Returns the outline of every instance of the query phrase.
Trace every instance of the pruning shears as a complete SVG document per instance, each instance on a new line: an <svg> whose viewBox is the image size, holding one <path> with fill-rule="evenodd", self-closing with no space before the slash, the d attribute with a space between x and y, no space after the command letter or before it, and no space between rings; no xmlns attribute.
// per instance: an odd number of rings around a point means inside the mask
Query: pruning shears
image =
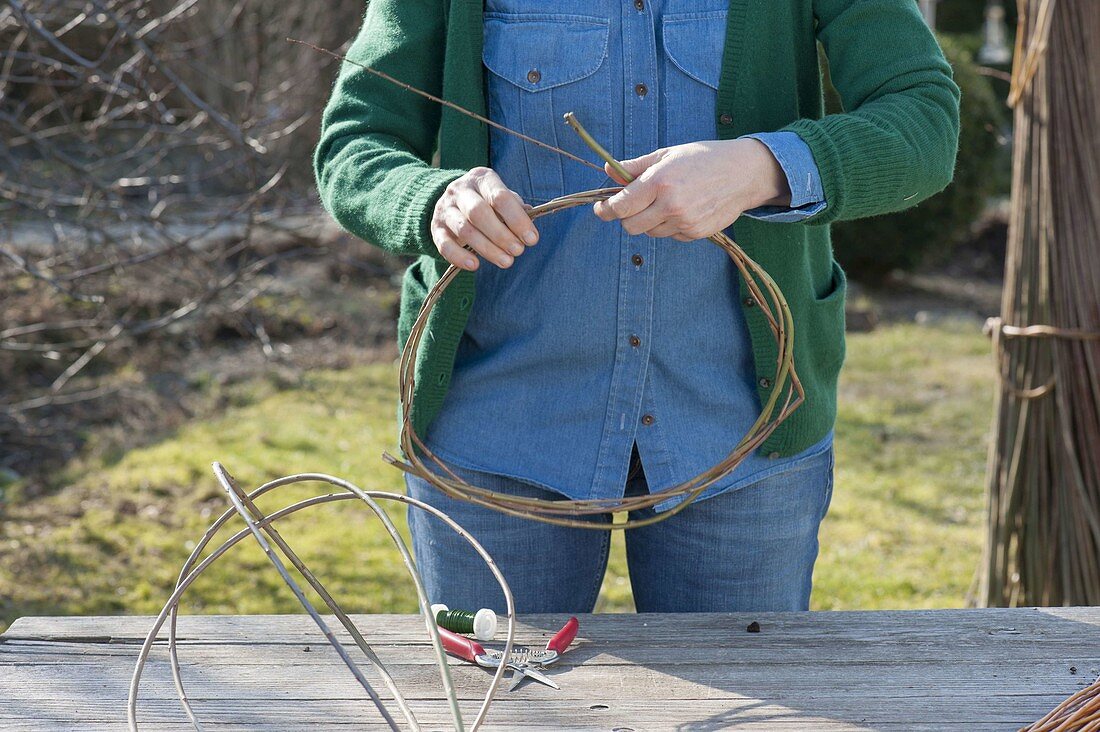
<svg viewBox="0 0 1100 732"><path fill-rule="evenodd" d="M475 640L456 634L441 627L438 629L444 649L451 654L482 667L497 669L503 662L512 672L509 683L509 692L518 687L524 678L530 678L557 690L561 688L540 670L556 662L572 643L576 636L579 628L579 623L576 617L571 617L565 624L548 642L545 649L540 649L523 646L515 646L506 660L501 651L494 649L486 649Z"/></svg>

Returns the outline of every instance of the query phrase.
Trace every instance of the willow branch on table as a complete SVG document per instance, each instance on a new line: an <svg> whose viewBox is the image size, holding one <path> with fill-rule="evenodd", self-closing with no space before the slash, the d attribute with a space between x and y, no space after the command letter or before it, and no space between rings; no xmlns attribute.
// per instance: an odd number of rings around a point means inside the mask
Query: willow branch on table
<svg viewBox="0 0 1100 732"><path fill-rule="evenodd" d="M1097 679L1094 683L1076 692L1062 702L1041 719L1030 725L1021 729L1020 732L1097 732L1100 728L1100 679Z"/></svg>
<svg viewBox="0 0 1100 732"><path fill-rule="evenodd" d="M420 730L419 724L386 668L351 620L273 526L276 521L310 507L342 500L359 500L366 504L380 520L402 556L403 562L416 587L420 611L429 634L456 731L465 730L445 654L420 576L404 541L379 504L379 500L399 502L423 510L440 519L465 540L486 563L504 594L507 612L507 637L502 653L507 657L514 646L515 624L514 601L509 586L493 559L475 538L439 509L403 494L363 490L348 481L318 473L291 475L271 481L246 494L220 464L214 463L215 473L233 505L207 529L183 567L175 589L155 621L140 650L131 682L128 703L129 729L137 731L137 700L142 674L159 631L170 617L168 645L174 682L181 704L196 730L203 729L186 694L179 663L176 625L179 603L185 592L196 579L231 548L250 535L254 537L288 586L374 703L392 730L399 727L363 674L290 574L272 545L298 570L349 632L359 648L378 671L411 730ZM260 512L253 501L277 488L303 482L322 482L338 487L342 492L319 495L298 502L267 515ZM198 558L215 535L234 515L242 517L247 527L228 539L200 562ZM508 667L502 663L495 673L470 730L478 730L483 723Z"/></svg>

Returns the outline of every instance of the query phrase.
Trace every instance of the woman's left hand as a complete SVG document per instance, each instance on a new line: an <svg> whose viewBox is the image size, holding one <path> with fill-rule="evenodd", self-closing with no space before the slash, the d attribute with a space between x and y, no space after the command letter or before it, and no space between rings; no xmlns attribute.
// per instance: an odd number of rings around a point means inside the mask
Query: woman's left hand
<svg viewBox="0 0 1100 732"><path fill-rule="evenodd" d="M752 138L730 140L696 142L659 149L647 155L622 162L623 166L636 179L611 198L593 205L596 215L606 221L620 219L625 230L632 235L645 234L655 237L670 237L684 242L706 238L728 227L744 212L763 205L790 205L790 191L784 172L766 145ZM608 175L618 179L609 165L604 165Z"/></svg>

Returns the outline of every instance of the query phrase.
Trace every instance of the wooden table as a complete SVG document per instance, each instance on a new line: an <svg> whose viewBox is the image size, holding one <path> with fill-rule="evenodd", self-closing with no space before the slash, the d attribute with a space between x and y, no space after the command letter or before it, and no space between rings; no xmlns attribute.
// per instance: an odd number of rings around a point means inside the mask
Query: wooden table
<svg viewBox="0 0 1100 732"><path fill-rule="evenodd" d="M561 686L560 692L528 681L514 693L502 688L487 720L489 729L681 730L1010 730L1037 718L1100 674L1100 607L1079 609L583 616L577 644L551 674ZM381 729L379 714L306 616L190 616L181 619L181 660L189 694L206 729ZM127 690L137 652L152 620L146 617L20 618L0 639L0 730L124 730ZM357 623L387 665L426 730L452 728L422 623L416 616L354 616ZM157 643L147 668L139 701L141 730L190 729L172 686L165 645ZM468 724L489 681L488 672L457 661L451 666ZM516 640L541 644L564 621L562 616L527 616ZM745 632L752 620L760 623L760 633Z"/></svg>

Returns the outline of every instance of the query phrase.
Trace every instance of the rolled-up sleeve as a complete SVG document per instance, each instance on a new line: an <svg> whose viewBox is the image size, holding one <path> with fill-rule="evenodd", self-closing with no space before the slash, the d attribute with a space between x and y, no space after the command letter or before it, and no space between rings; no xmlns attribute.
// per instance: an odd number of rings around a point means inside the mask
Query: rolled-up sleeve
<svg viewBox="0 0 1100 732"><path fill-rule="evenodd" d="M788 131L750 134L742 137L756 140L768 147L784 174L791 194L790 206L763 206L746 211L744 215L758 220L779 223L796 223L807 219L823 211L827 204L822 186L820 174L808 145L795 133Z"/></svg>

